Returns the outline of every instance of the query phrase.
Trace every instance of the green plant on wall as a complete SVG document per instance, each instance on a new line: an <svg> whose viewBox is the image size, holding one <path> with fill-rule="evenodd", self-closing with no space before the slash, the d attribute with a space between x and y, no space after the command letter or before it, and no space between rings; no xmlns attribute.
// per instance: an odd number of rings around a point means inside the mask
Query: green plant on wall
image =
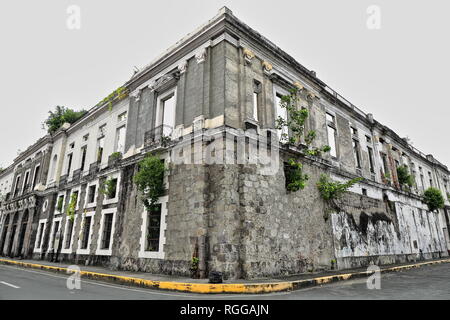
<svg viewBox="0 0 450 320"><path fill-rule="evenodd" d="M355 184L363 180L360 177L352 179L348 181L343 183L336 181L331 180L329 176L322 174L317 184L318 189L322 198L327 201L338 199L340 197L350 188Z"/></svg>
<svg viewBox="0 0 450 320"><path fill-rule="evenodd" d="M78 197L78 193L72 193L71 196L69 204L67 210L67 215L69 218L69 219L73 221L74 219Z"/></svg>
<svg viewBox="0 0 450 320"><path fill-rule="evenodd" d="M444 206L445 201L443 196L440 190L432 187L429 187L424 193L424 201L427 205L430 211L434 211L443 208Z"/></svg>
<svg viewBox="0 0 450 320"><path fill-rule="evenodd" d="M113 152L110 156L111 161L116 161L121 159L122 157L122 153L120 152Z"/></svg>
<svg viewBox="0 0 450 320"><path fill-rule="evenodd" d="M71 124L75 122L87 113L85 110L75 111L69 108L62 106L56 106L54 111L49 111L49 115L47 119L43 122L43 129L47 128L47 132L51 134L55 132L65 123Z"/></svg>
<svg viewBox="0 0 450 320"><path fill-rule="evenodd" d="M386 182L387 183L391 183L391 176L389 172L385 172L383 176Z"/></svg>
<svg viewBox="0 0 450 320"><path fill-rule="evenodd" d="M415 182L414 176L410 174L409 173L408 167L406 165L402 165L402 166L397 167L397 172L398 180L400 185L409 187L410 188L414 186Z"/></svg>
<svg viewBox="0 0 450 320"><path fill-rule="evenodd" d="M330 146L326 145L319 147L312 147L313 143L317 135L316 131L311 130L304 134L306 120L308 119L309 113L306 108L299 108L298 105L300 101L300 90L295 87L290 90L288 95L281 96L280 107L287 110L287 120L280 116L276 121L276 128L282 131L281 137L283 141L286 141L290 144L298 147L304 155L318 157L323 153L331 150ZM288 191L293 192L304 189L309 178L308 175L303 173L303 164L299 161L291 158L285 168L286 188Z"/></svg>
<svg viewBox="0 0 450 320"><path fill-rule="evenodd" d="M447 196L447 198L450 202L450 193L448 192L446 194Z"/></svg>
<svg viewBox="0 0 450 320"><path fill-rule="evenodd" d="M303 164L300 162L293 159L289 159L287 166L285 167L286 189L291 192L296 192L296 191L304 189L309 178L309 176L303 173Z"/></svg>
<svg viewBox="0 0 450 320"><path fill-rule="evenodd" d="M117 184L117 179L110 178L110 179L105 180L103 186L100 191L110 199L115 198L116 194Z"/></svg>
<svg viewBox="0 0 450 320"><path fill-rule="evenodd" d="M158 198L164 194L164 175L167 170L164 163L159 156L155 155L148 155L138 164L138 172L134 176L134 181L142 195L142 200L147 210L151 211L158 200Z"/></svg>
<svg viewBox="0 0 450 320"><path fill-rule="evenodd" d="M119 101L127 97L129 93L127 88L123 87L119 87L101 101L98 105L103 105L107 104L110 111L112 110L113 103L116 99Z"/></svg>

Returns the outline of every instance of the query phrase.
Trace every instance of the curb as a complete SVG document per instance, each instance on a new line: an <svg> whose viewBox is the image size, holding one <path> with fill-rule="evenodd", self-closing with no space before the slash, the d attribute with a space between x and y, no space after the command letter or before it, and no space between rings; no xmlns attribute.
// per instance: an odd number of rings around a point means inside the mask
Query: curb
<svg viewBox="0 0 450 320"><path fill-rule="evenodd" d="M340 274L301 280L268 283L230 284L187 283L177 282L145 280L146 279L99 273L87 271L80 271L80 276L88 279L106 281L118 284L154 289L184 292L206 294L228 293L249 294L253 294L270 293L297 290L303 288L321 285L334 282L370 276L375 272L368 271ZM60 273L73 273L75 270L63 267L57 267L4 259L0 259L0 264L13 265L28 268L43 270ZM380 273L395 272L399 272L424 266L445 263L450 263L450 259L443 259L426 262L380 269Z"/></svg>

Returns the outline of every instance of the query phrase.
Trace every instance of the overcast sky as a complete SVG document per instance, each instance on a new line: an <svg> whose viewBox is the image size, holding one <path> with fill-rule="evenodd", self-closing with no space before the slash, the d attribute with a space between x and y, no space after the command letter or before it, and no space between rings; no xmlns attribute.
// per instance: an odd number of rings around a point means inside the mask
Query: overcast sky
<svg viewBox="0 0 450 320"><path fill-rule="evenodd" d="M0 85L1 99L0 134L0 167L11 164L19 149L23 151L46 133L41 127L49 110L58 104L77 109L90 108L131 77L133 66L142 67L178 40L215 15L223 5L228 6L236 16L268 38L308 68L316 71L318 77L364 111L372 113L377 120L393 129L402 137L409 136L416 148L433 155L446 165L450 165L449 136L450 113L449 102L443 97L449 90L450 58L450 1L421 1L312 0L242 1L192 0L188 1L112 0L41 0L37 1L3 0L0 12ZM67 7L77 4L81 10L81 30L67 29ZM378 5L381 11L380 30L369 30L366 23L369 16L366 11L370 5Z"/></svg>

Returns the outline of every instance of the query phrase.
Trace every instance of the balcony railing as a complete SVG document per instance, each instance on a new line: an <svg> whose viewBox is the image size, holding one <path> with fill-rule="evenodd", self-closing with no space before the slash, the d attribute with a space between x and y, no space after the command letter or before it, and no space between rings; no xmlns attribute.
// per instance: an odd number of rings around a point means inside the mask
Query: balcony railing
<svg viewBox="0 0 450 320"><path fill-rule="evenodd" d="M108 157L108 167L115 167L119 165L122 158L122 154L120 152L116 152L112 154Z"/></svg>
<svg viewBox="0 0 450 320"><path fill-rule="evenodd" d="M97 162L93 162L95 163L90 164L89 171L89 175L91 175L91 176L96 174L99 170L99 163Z"/></svg>
<svg viewBox="0 0 450 320"><path fill-rule="evenodd" d="M74 171L72 177L72 181L79 181L81 177L81 173L82 173L81 169L78 169Z"/></svg>
<svg viewBox="0 0 450 320"><path fill-rule="evenodd" d="M144 138L144 143L145 147L150 147L161 146L165 147L171 140L171 136L173 131L173 127L166 125L162 125L146 132Z"/></svg>
<svg viewBox="0 0 450 320"><path fill-rule="evenodd" d="M66 175L64 175L60 177L59 184L62 185L63 185L67 183L67 180L68 176Z"/></svg>

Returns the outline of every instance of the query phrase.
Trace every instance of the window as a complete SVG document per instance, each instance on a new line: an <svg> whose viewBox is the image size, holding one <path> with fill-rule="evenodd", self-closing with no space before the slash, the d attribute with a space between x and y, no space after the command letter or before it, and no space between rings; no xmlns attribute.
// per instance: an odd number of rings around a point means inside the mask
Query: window
<svg viewBox="0 0 450 320"><path fill-rule="evenodd" d="M41 222L39 225L37 235L37 239L35 248L40 248L42 243L42 239L44 234L45 222Z"/></svg>
<svg viewBox="0 0 450 320"><path fill-rule="evenodd" d="M357 136L358 134L358 130L354 127L350 126L352 127L350 127L352 135Z"/></svg>
<svg viewBox="0 0 450 320"><path fill-rule="evenodd" d="M107 199L112 199L116 198L117 194L117 185L118 179L116 178L114 178L110 180L109 184L109 188L107 191L106 195Z"/></svg>
<svg viewBox="0 0 450 320"><path fill-rule="evenodd" d="M79 191L80 190L75 190L77 191L73 191L73 193L72 193L70 201L72 201L72 195L74 196L75 202L75 210L79 209L78 208Z"/></svg>
<svg viewBox="0 0 450 320"><path fill-rule="evenodd" d="M373 173L375 172L374 164L373 153L373 149L371 147L367 147L368 152L369 162L370 172Z"/></svg>
<svg viewBox="0 0 450 320"><path fill-rule="evenodd" d="M357 140L353 139L352 142L354 156L355 162L357 168L361 168L361 163L359 149L359 142Z"/></svg>
<svg viewBox="0 0 450 320"><path fill-rule="evenodd" d="M91 185L90 187L89 185L88 192L88 204L96 202L95 201L96 185Z"/></svg>
<svg viewBox="0 0 450 320"><path fill-rule="evenodd" d="M113 213L107 213L109 214L104 214L103 219L104 219L103 224L103 230L101 244L101 249L109 249L111 240L111 236L113 220Z"/></svg>
<svg viewBox="0 0 450 320"><path fill-rule="evenodd" d="M154 210L147 212L147 226L146 251L159 251L160 234L161 220L161 204L158 204Z"/></svg>
<svg viewBox="0 0 450 320"><path fill-rule="evenodd" d="M426 189L425 188L424 179L423 170L422 172L422 167L419 166L420 179L422 188Z"/></svg>
<svg viewBox="0 0 450 320"><path fill-rule="evenodd" d="M9 226L9 221L10 217L11 216L7 215L4 222L2 234L2 238L0 240L1 241L0 244L3 245L5 244L5 240L6 240L7 233ZM2 248L1 246L0 248Z"/></svg>
<svg viewBox="0 0 450 320"><path fill-rule="evenodd" d="M92 217L89 216L84 218L84 225L83 229L81 245L81 249L88 249L89 239L91 224Z"/></svg>
<svg viewBox="0 0 450 320"><path fill-rule="evenodd" d="M31 191L32 189L33 191L37 183L40 171L40 165L38 165L35 167L33 179Z"/></svg>
<svg viewBox="0 0 450 320"><path fill-rule="evenodd" d="M383 169L384 174L386 175L390 175L390 172L387 160L387 155L384 153L380 152L380 155L382 159Z"/></svg>
<svg viewBox="0 0 450 320"><path fill-rule="evenodd" d="M433 181L431 172L428 172L429 179L430 187L433 187Z"/></svg>
<svg viewBox="0 0 450 320"><path fill-rule="evenodd" d="M99 127L99 134L98 132L99 137L103 137L106 133L106 124L105 124Z"/></svg>
<svg viewBox="0 0 450 320"><path fill-rule="evenodd" d="M74 142L69 145L70 149L74 149L75 145L75 142Z"/></svg>
<svg viewBox="0 0 450 320"><path fill-rule="evenodd" d="M331 122L331 123L335 124L335 117L332 115L328 113L326 113L326 120L327 122Z"/></svg>
<svg viewBox="0 0 450 320"><path fill-rule="evenodd" d="M156 123L156 127L162 126L162 132L163 136L170 136L175 126L175 110L176 106L175 91L170 91L170 92L163 94L159 99L157 117Z"/></svg>
<svg viewBox="0 0 450 320"><path fill-rule="evenodd" d="M368 143L372 143L371 137L367 136L366 137L366 142Z"/></svg>
<svg viewBox="0 0 450 320"><path fill-rule="evenodd" d="M59 220L54 222L53 227L52 233L50 238L49 247L50 248L57 249L54 247L54 243L56 238L59 231L60 226L60 222Z"/></svg>
<svg viewBox="0 0 450 320"><path fill-rule="evenodd" d="M74 221L70 219L67 219L66 222L67 223L66 230L65 238L64 249L70 249L72 240L73 229L74 225Z"/></svg>
<svg viewBox="0 0 450 320"><path fill-rule="evenodd" d="M96 161L99 163L103 162L102 161L104 146L104 137L102 137L98 139L97 144L97 157Z"/></svg>
<svg viewBox="0 0 450 320"><path fill-rule="evenodd" d="M261 83L255 80L253 84L253 109L252 116L255 121L258 121L258 111L260 103Z"/></svg>
<svg viewBox="0 0 450 320"><path fill-rule="evenodd" d="M28 188L29 178L30 172L29 170L25 173L25 177L22 189L22 193L26 192Z"/></svg>
<svg viewBox="0 0 450 320"><path fill-rule="evenodd" d="M277 126L277 120L280 118L286 121L287 121L287 110L281 106L282 97L283 95L277 92L275 96L275 102L276 114L275 123ZM281 141L287 141L288 130L287 127L283 127L282 129L278 129L278 134L280 142Z"/></svg>
<svg viewBox="0 0 450 320"><path fill-rule="evenodd" d="M62 213L64 209L64 200L65 196L64 195L60 195L58 198L56 206L56 212L58 213Z"/></svg>
<svg viewBox="0 0 450 320"><path fill-rule="evenodd" d="M337 158L337 142L336 144L337 133L335 121L335 117L332 115L328 113L326 113L327 130L328 140L328 144L330 147L330 155L335 158Z"/></svg>
<svg viewBox="0 0 450 320"><path fill-rule="evenodd" d="M414 181L416 184L415 188L417 189L417 185L416 178L417 174L416 173L415 165L412 161L411 164L411 171L414 178Z"/></svg>
<svg viewBox="0 0 450 320"><path fill-rule="evenodd" d="M367 189L363 188L362 189L362 194L365 196L367 196Z"/></svg>
<svg viewBox="0 0 450 320"><path fill-rule="evenodd" d="M124 126L122 126L116 130L116 146L115 151L118 152L123 153L125 148L125 141L126 127Z"/></svg>
<svg viewBox="0 0 450 320"><path fill-rule="evenodd" d="M87 134L83 136L83 142L84 142L88 141L89 137L89 134Z"/></svg>
<svg viewBox="0 0 450 320"><path fill-rule="evenodd" d="M125 112L121 113L118 117L118 122L121 122L126 120L127 118L127 112Z"/></svg>
<svg viewBox="0 0 450 320"><path fill-rule="evenodd" d="M19 176L21 175L17 176L16 181L14 194L14 198L17 194L18 195L20 187L19 188L20 180L21 176Z"/></svg>
<svg viewBox="0 0 450 320"><path fill-rule="evenodd" d="M67 175L71 174L70 173L72 163L73 155L71 152L67 157L68 157Z"/></svg>
<svg viewBox="0 0 450 320"><path fill-rule="evenodd" d="M81 163L80 168L81 172L83 172L85 167L86 156L87 152L87 146L83 146L81 149Z"/></svg>

